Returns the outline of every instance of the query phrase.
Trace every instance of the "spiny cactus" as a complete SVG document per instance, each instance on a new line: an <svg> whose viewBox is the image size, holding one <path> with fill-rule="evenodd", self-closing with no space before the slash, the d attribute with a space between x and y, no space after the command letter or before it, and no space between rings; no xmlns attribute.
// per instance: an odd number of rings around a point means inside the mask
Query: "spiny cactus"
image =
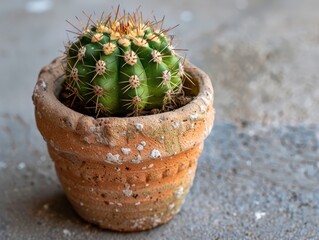
<svg viewBox="0 0 319 240"><path fill-rule="evenodd" d="M172 45L172 40L167 37L167 30L162 29L162 22L143 21L142 14L138 11L132 14L123 13L120 17L118 8L114 17L110 16L94 21L88 16L88 23L80 29L74 26L77 30L77 38L75 42L69 43L66 47L66 70L65 85L73 97L72 104L75 100L81 102L85 108L94 110L96 116L125 115L139 115L146 111L150 111L156 109L165 111L175 105L175 99L177 95L181 94L183 79L185 75L182 58L176 54Z"/></svg>

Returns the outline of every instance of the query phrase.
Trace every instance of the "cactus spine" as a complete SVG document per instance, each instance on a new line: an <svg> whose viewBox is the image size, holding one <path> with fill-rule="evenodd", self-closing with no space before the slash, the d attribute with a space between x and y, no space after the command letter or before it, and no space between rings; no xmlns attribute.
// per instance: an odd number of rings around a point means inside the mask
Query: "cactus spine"
<svg viewBox="0 0 319 240"><path fill-rule="evenodd" d="M94 109L95 116L126 115L139 115L145 111L149 111L153 109L167 110L175 104L175 97L182 92L182 80L185 75L183 65L182 58L176 54L170 40L166 36L166 30L157 29L158 23L153 23L149 21L143 22L141 13L137 12L131 15L125 13L120 17L118 8L115 18L108 17L95 22L89 17L89 24L82 29L78 29L78 36L75 42L69 44L66 48L66 76L65 83L66 87L72 94L74 100L78 100L88 109Z"/></svg>

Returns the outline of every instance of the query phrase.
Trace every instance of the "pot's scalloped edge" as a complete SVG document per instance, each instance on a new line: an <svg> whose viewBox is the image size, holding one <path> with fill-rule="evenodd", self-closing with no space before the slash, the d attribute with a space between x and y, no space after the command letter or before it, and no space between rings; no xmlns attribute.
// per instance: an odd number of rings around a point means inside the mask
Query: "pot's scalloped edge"
<svg viewBox="0 0 319 240"><path fill-rule="evenodd" d="M55 59L51 64L46 66L41 70L33 95L33 100L35 107L35 115L38 127L41 133L47 142L57 150L64 152L68 152L72 149L76 148L75 155L91 154L93 158L102 158L110 163L119 164L130 161L133 162L156 159L173 155L181 151L185 151L198 144L204 140L211 131L213 125L215 112L213 107L214 93L211 81L206 73L190 63L186 62L185 67L185 71L191 75L192 79L199 89L199 93L191 102L184 106L173 111L152 115L136 117L106 117L97 119L77 112L63 105L57 98L55 94L57 87L58 78L64 75L64 71L62 65L63 57ZM91 150L94 145L98 150Z"/></svg>

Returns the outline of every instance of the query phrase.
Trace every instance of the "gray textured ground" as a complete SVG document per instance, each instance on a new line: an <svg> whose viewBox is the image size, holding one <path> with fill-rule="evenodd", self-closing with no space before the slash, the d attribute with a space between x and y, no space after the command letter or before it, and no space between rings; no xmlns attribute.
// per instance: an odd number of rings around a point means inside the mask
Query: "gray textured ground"
<svg viewBox="0 0 319 240"><path fill-rule="evenodd" d="M314 125L264 127L258 124L246 123L239 125L222 123L215 126L214 131L207 140L205 150L200 159L195 183L180 214L167 224L151 231L135 234L119 234L100 230L83 222L72 210L58 185L51 162L46 152L41 138L35 134L35 129L18 116L2 115L0 119L1 152L0 177L1 187L4 194L0 201L0 239L128 239L290 239L318 239L319 209L319 193L318 189L319 173L318 155L319 151L319 127Z"/></svg>
<svg viewBox="0 0 319 240"><path fill-rule="evenodd" d="M319 239L319 75L318 71L319 55L319 2L315 0L240 0L228 1L208 0L194 1L156 0L131 2L123 1L98 1L56 0L48 11L32 13L32 1L17 1L0 2L0 84L0 193L0 239L297 239ZM64 29L69 28L64 19L74 20L84 10L90 13L97 9L109 9L119 3L130 11L142 3L145 14L153 10L158 17L166 15L167 26L182 24L172 32L178 36L177 41L181 48L189 48L188 58L207 72L212 78L216 93L216 125L207 140L205 149L200 159L195 182L180 214L167 224L148 232L126 235L100 230L82 221L71 209L60 188L43 142L34 125L31 95L40 67L48 63L60 53L67 38Z"/></svg>

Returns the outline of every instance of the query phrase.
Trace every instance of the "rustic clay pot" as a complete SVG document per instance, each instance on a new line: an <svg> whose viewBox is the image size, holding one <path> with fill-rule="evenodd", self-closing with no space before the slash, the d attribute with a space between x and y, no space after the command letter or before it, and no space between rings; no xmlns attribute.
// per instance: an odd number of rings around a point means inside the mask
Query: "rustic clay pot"
<svg viewBox="0 0 319 240"><path fill-rule="evenodd" d="M189 63L185 66L186 72L191 75L195 84L192 88L197 97L185 106L173 111L160 114L137 117L125 117L121 118L111 117L97 119L84 115L66 107L57 99L63 78L62 61L60 57L41 70L33 96L37 126L47 143L49 153L55 164L57 174L67 197L78 214L90 223L96 224L103 228L119 231L137 231L149 229L164 223L171 219L179 211L187 193L191 186L195 175L197 160L203 148L203 141L211 131L214 119L213 96L213 89L209 77L199 69Z"/></svg>

